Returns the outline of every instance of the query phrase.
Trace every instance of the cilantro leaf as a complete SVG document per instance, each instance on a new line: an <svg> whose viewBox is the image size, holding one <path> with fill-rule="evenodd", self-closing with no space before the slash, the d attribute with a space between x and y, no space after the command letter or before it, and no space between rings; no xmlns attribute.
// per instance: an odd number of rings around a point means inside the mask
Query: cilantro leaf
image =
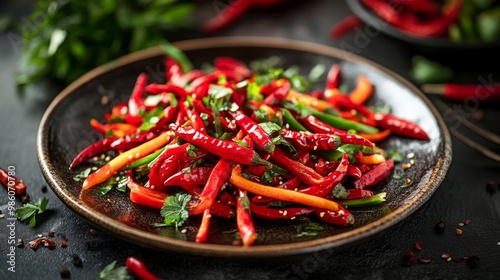
<svg viewBox="0 0 500 280"><path fill-rule="evenodd" d="M337 198L340 199L345 199L349 194L349 193L342 184L340 184L340 183L336 185L332 191L332 195Z"/></svg>
<svg viewBox="0 0 500 280"><path fill-rule="evenodd" d="M16 216L19 220L24 221L29 219L29 226L33 228L36 224L36 217L39 213L40 214L46 210L46 207L48 203L48 199L44 197L43 198L39 198L37 202L29 202L25 204L21 207L15 210Z"/></svg>
<svg viewBox="0 0 500 280"><path fill-rule="evenodd" d="M97 190L97 193L101 195L105 195L114 187L111 185L107 185L103 187L102 187Z"/></svg>
<svg viewBox="0 0 500 280"><path fill-rule="evenodd" d="M394 162L402 162L403 160L403 156L395 147L394 149L386 150L385 153L385 157L388 159L393 159Z"/></svg>
<svg viewBox="0 0 500 280"><path fill-rule="evenodd" d="M197 155L195 151L197 150L197 147L191 144L190 143L187 149L187 154L191 157L195 158Z"/></svg>
<svg viewBox="0 0 500 280"><path fill-rule="evenodd" d="M164 221L167 226L175 225L176 229L184 223L188 219L189 215L187 204L191 199L191 195L183 193L178 193L174 196L170 196L165 199L164 205L161 209L160 215L164 217Z"/></svg>
<svg viewBox="0 0 500 280"><path fill-rule="evenodd" d="M73 180L78 182L82 180L85 180L89 175L91 171L91 168L90 167L86 169L81 172L74 177Z"/></svg>
<svg viewBox="0 0 500 280"><path fill-rule="evenodd" d="M268 183L272 182L275 177L287 174L288 172L284 169L278 166L274 165L272 165L271 168L267 168L266 172L264 172L260 179L267 183Z"/></svg>
<svg viewBox="0 0 500 280"><path fill-rule="evenodd" d="M308 76L308 80L313 83L319 81L319 80L323 75L325 73L326 69L325 65L321 64L317 64L311 69Z"/></svg>
<svg viewBox="0 0 500 280"><path fill-rule="evenodd" d="M120 177L117 183L117 185L116 189L121 192L126 192L127 186L127 184L129 180L126 176L121 176L123 177Z"/></svg>
<svg viewBox="0 0 500 280"><path fill-rule="evenodd" d="M299 225L297 229L297 237L302 237L317 236L320 232L325 230L325 228L319 224L314 222L309 222L308 224L304 225Z"/></svg>
<svg viewBox="0 0 500 280"><path fill-rule="evenodd" d="M116 263L116 261L113 261L113 262L107 265L99 274L99 279L102 280L127 280L131 279L131 278L126 267L125 266L117 267L115 269Z"/></svg>

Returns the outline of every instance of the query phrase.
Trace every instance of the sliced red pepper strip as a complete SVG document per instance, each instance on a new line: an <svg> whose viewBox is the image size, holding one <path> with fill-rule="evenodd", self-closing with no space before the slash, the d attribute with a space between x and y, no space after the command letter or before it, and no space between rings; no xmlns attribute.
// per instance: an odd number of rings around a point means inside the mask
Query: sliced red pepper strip
<svg viewBox="0 0 500 280"><path fill-rule="evenodd" d="M204 243L206 242L209 229L210 221L211 217L210 208L208 208L204 210L202 218L202 221L197 233L195 241L198 243Z"/></svg>
<svg viewBox="0 0 500 280"><path fill-rule="evenodd" d="M301 183L299 179L297 177L293 177L293 178L284 183L277 186L275 187L279 188L291 190L295 190L299 187ZM259 203L266 203L272 201L273 199L267 197L259 196L255 196L252 198L252 202Z"/></svg>
<svg viewBox="0 0 500 280"><path fill-rule="evenodd" d="M301 163L290 158L287 154L277 147L271 155L271 159L277 163L280 166L284 168L289 172L297 177L301 181L309 185L317 185L323 183L325 180L325 178L319 174L313 169Z"/></svg>
<svg viewBox="0 0 500 280"><path fill-rule="evenodd" d="M341 143L341 140L339 136L333 134L311 133L307 133L290 130L283 128L282 131L283 132L282 137L289 141L291 143L298 149L306 150L310 151L319 150L333 150L339 147Z"/></svg>
<svg viewBox="0 0 500 280"><path fill-rule="evenodd" d="M243 246L247 247L253 245L257 237L253 221L251 216L250 209L250 203L245 191L239 190L239 193L237 197L237 206L236 210L237 214L237 225L243 244Z"/></svg>
<svg viewBox="0 0 500 280"><path fill-rule="evenodd" d="M204 188L202 192L198 198L195 205L192 205L189 210L190 215L197 215L202 213L206 209L210 208L213 204L219 192L222 187L228 180L231 175L231 171L234 165L234 163L228 160L220 159L213 169Z"/></svg>
<svg viewBox="0 0 500 280"><path fill-rule="evenodd" d="M212 33L220 30L226 27L244 13L247 9L251 7L253 1L241 0L234 0L231 4L224 8L220 14L203 23L202 28L205 32Z"/></svg>
<svg viewBox="0 0 500 280"><path fill-rule="evenodd" d="M383 115L376 115L376 117L379 121L379 126L384 129L389 129L395 134L407 137L412 138L423 140L430 140L430 139L426 132L418 125L408 120L403 119L395 116L391 114L385 114Z"/></svg>
<svg viewBox="0 0 500 280"><path fill-rule="evenodd" d="M335 97L334 97L332 101L343 107L344 107L349 110L354 110L356 111L363 116L363 117L362 121L367 124L372 126L376 126L376 122L374 114L371 110L366 107L362 103L358 103L354 102L351 98L345 95L339 95Z"/></svg>
<svg viewBox="0 0 500 280"><path fill-rule="evenodd" d="M387 138L391 134L391 130L390 129L386 129L374 134L359 133L358 135L372 142L379 142Z"/></svg>
<svg viewBox="0 0 500 280"><path fill-rule="evenodd" d="M174 174L165 180L163 184L165 186L179 186L188 184L189 185L205 185L207 182L212 171L212 167L195 167L190 169L188 173L184 173L182 170Z"/></svg>
<svg viewBox="0 0 500 280"><path fill-rule="evenodd" d="M389 159L384 162L378 165L371 170L366 173L358 180L353 183L356 188L362 189L370 187L380 182L389 176L392 171L394 167L394 163L392 159Z"/></svg>
<svg viewBox="0 0 500 280"><path fill-rule="evenodd" d="M385 162L386 160L383 154L379 154L363 155L362 153L359 153L355 154L356 161L361 164L375 165L378 164Z"/></svg>
<svg viewBox="0 0 500 280"><path fill-rule="evenodd" d="M126 259L126 266L128 271L129 271L140 279L143 280L160 280L160 278L155 276L150 272L146 266L143 261L136 257L131 256Z"/></svg>
<svg viewBox="0 0 500 280"><path fill-rule="evenodd" d="M334 189L337 184L341 182L344 178L347 172L349 164L349 160L347 155L348 154L344 153L340 163L337 167L335 171L331 172L325 179L324 183L312 186L302 189L297 190L302 193L316 196L320 197L324 197Z"/></svg>
<svg viewBox="0 0 500 280"><path fill-rule="evenodd" d="M146 74L145 73L141 73L138 77L136 81L135 85L129 100L128 103L128 110L129 114L133 116L137 116L139 113L140 108L143 107L144 103L143 105L144 100L143 99L144 89L147 84L147 80L148 78Z"/></svg>
<svg viewBox="0 0 500 280"><path fill-rule="evenodd" d="M183 85L179 83L179 81L183 73L182 69L179 63L174 59L170 57L166 56L164 62L166 70L166 81L181 86Z"/></svg>
<svg viewBox="0 0 500 280"><path fill-rule="evenodd" d="M137 126L129 124L123 123L118 123L102 124L96 120L91 118L90 125L97 131L103 134L107 134L111 131L112 135L118 137L123 137L123 136L135 133L137 130Z"/></svg>
<svg viewBox="0 0 500 280"><path fill-rule="evenodd" d="M200 77L205 75L206 74L202 71L197 69L194 69L189 72L184 74L176 81L176 85L183 87L187 85L187 84Z"/></svg>
<svg viewBox="0 0 500 280"><path fill-rule="evenodd" d="M283 189L262 185L249 180L241 175L241 165L236 165L233 169L230 179L231 183L241 190L244 190L254 194L269 197L278 200L291 202L318 208L325 209L333 211L337 211L341 209L339 204L333 201L321 197L305 194L291 190ZM349 220L354 223L354 216Z"/></svg>
<svg viewBox="0 0 500 280"><path fill-rule="evenodd" d="M335 225L342 226L348 226L353 224L353 217L348 210L343 207L344 206L339 206L339 210L338 211L334 211L321 209L315 209L314 211L317 216L324 222Z"/></svg>
<svg viewBox="0 0 500 280"><path fill-rule="evenodd" d="M214 201L210 209L211 215L221 217L227 219L231 219L235 217L235 213L234 209L227 205L217 201ZM193 198L191 201L195 202L198 199L202 192L202 189L196 185L182 185L181 187L189 193Z"/></svg>
<svg viewBox="0 0 500 280"><path fill-rule="evenodd" d="M343 130L335 128L319 120L315 117L311 115L304 118L298 118L299 122L305 126L309 130L315 133L330 133L339 136L343 144L352 144L365 146L369 147L373 147L373 143L366 139L360 136L355 134L349 133Z"/></svg>
<svg viewBox="0 0 500 280"><path fill-rule="evenodd" d="M261 164L268 165L269 163L260 158L260 157L256 151L242 146L232 141L218 139L204 134L191 127L177 127L175 130L177 136L185 141L194 145L202 149L207 150L216 155L222 158L246 165L257 164Z"/></svg>
<svg viewBox="0 0 500 280"><path fill-rule="evenodd" d="M249 70L245 64L240 61L230 57L221 56L214 59L214 64L215 68L221 71L229 71L233 72L236 77L240 80L248 78L252 75L252 71Z"/></svg>
<svg viewBox="0 0 500 280"><path fill-rule="evenodd" d="M190 122L194 129L202 133L206 134L206 128L203 120L196 110L188 110L187 113L187 117L188 117Z"/></svg>
<svg viewBox="0 0 500 280"><path fill-rule="evenodd" d="M331 29L330 34L333 39L339 39L347 33L352 31L357 27L361 26L364 22L356 16L352 15L342 20L338 23Z"/></svg>
<svg viewBox="0 0 500 280"><path fill-rule="evenodd" d="M145 91L151 94L152 94L173 93L175 96L180 97L187 96L191 94L188 92L183 88L179 86L172 84L160 84L152 83L145 86Z"/></svg>
<svg viewBox="0 0 500 280"><path fill-rule="evenodd" d="M309 207L294 207L276 208L272 208L258 205L252 201L250 205L251 213L259 218L275 220L273 219L290 219L299 216L306 215L315 211Z"/></svg>
<svg viewBox="0 0 500 280"><path fill-rule="evenodd" d="M345 199L349 200L350 199L356 199L365 198L373 196L373 192L371 190L359 189L348 189L347 192L349 193L347 197Z"/></svg>
<svg viewBox="0 0 500 280"><path fill-rule="evenodd" d="M333 64L335 65L332 65L327 75L326 85L326 89L335 89L339 87L341 74L341 69L339 65L337 64Z"/></svg>
<svg viewBox="0 0 500 280"><path fill-rule="evenodd" d="M22 180L18 178L14 175L15 171L15 169L11 170L6 170L0 167L0 183L2 183L9 193L12 189L13 192L14 190L15 195L22 195L26 194L27 186Z"/></svg>
<svg viewBox="0 0 500 280"><path fill-rule="evenodd" d="M249 117L239 110L234 112L228 112L231 116L236 122L239 127L247 133L252 140L258 147L262 149L268 153L272 153L276 147L272 141L271 137L266 133L262 127L261 127Z"/></svg>
<svg viewBox="0 0 500 280"><path fill-rule="evenodd" d="M404 8L406 10L410 11L414 13L421 13L430 15L434 15L438 13L439 13L439 9L437 5L431 1L429 0L399 0L399 2Z"/></svg>
<svg viewBox="0 0 500 280"><path fill-rule="evenodd" d="M322 112L328 109L333 110L335 110L330 103L324 100L314 97L310 95L300 93L294 90L290 90L287 95L285 99L292 102L299 102L303 103L309 107L311 107L318 110Z"/></svg>
<svg viewBox="0 0 500 280"><path fill-rule="evenodd" d="M148 155L153 152L169 143L173 137L172 132L167 132L161 134L155 138L149 141L144 143L139 146L122 153L88 176L83 183L82 191L86 190L100 183L104 182L113 176L117 172L122 168L133 162L138 159Z"/></svg>

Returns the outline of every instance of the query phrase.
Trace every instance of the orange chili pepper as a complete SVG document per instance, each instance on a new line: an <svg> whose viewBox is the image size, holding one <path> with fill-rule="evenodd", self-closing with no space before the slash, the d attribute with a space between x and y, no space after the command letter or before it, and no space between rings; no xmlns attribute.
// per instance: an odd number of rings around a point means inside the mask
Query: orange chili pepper
<svg viewBox="0 0 500 280"><path fill-rule="evenodd" d="M145 156L168 144L173 137L174 133L170 131L165 133L164 133L153 139L141 145L131 149L119 155L104 165L95 172L90 174L83 183L82 191L90 188L109 179L117 172L122 168L126 166L132 162Z"/></svg>
<svg viewBox="0 0 500 280"><path fill-rule="evenodd" d="M127 186L130 190L130 200L135 203L157 209L161 209L163 207L165 199L169 196L166 193L158 192L142 186L137 183L130 177L128 179Z"/></svg>
<svg viewBox="0 0 500 280"><path fill-rule="evenodd" d="M289 92L285 98L286 100L291 101L299 101L306 104L308 106L316 109L323 112L327 109L334 109L331 104L326 101L317 98L306 94L300 93L292 89Z"/></svg>
<svg viewBox="0 0 500 280"><path fill-rule="evenodd" d="M229 181L238 188L255 194L283 201L286 201L311 206L317 208L335 211L339 211L341 208L339 204L333 201L324 198L306 194L290 190L273 187L262 185L244 178L241 174L241 165L237 165L232 169L232 174ZM354 218L350 219L353 223Z"/></svg>
<svg viewBox="0 0 500 280"><path fill-rule="evenodd" d="M356 157L357 162L361 163L362 164L374 165L382 163L386 161L384 155L380 154L371 154L373 155L368 155L364 156Z"/></svg>
<svg viewBox="0 0 500 280"><path fill-rule="evenodd" d="M384 130L374 134L358 133L358 135L371 141L372 142L379 142L383 140L388 137L391 133L391 130L389 129L385 129L387 130Z"/></svg>
<svg viewBox="0 0 500 280"><path fill-rule="evenodd" d="M363 104L371 95L373 90L373 86L369 80L364 76L362 76L362 75L358 77L357 84L356 88L350 93L349 97L353 103L359 104Z"/></svg>
<svg viewBox="0 0 500 280"><path fill-rule="evenodd" d="M98 121L94 119L90 120L90 125L99 132L105 134L111 131L113 135L117 137L121 137L135 133L137 130L137 126L129 124L121 123L102 124Z"/></svg>

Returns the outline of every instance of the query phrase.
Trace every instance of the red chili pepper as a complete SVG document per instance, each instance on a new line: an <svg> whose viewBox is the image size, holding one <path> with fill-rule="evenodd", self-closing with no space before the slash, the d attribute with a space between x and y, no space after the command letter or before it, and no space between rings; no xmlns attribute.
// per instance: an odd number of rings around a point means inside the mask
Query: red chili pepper
<svg viewBox="0 0 500 280"><path fill-rule="evenodd" d="M236 200L233 195L230 194L226 191L224 191L220 196L220 200L222 204L232 207L236 207Z"/></svg>
<svg viewBox="0 0 500 280"><path fill-rule="evenodd" d="M439 36L445 34L450 24L456 20L460 12L462 5L462 0L454 0L448 4L444 11L439 16L428 21L415 22L406 20L403 16L401 16L397 10L389 3L377 0L362 0L362 2L374 11L377 15L390 24L413 35L420 36Z"/></svg>
<svg viewBox="0 0 500 280"><path fill-rule="evenodd" d="M348 96L344 95L338 95L333 98L332 101L341 106L344 107L349 110L354 110L363 116L362 122L372 126L376 126L376 121L373 112L362 104L354 103Z"/></svg>
<svg viewBox="0 0 500 280"><path fill-rule="evenodd" d="M190 169L187 173L180 171L174 174L165 180L163 184L165 186L170 186L193 185L205 185L208 180L213 168L209 167L195 167Z"/></svg>
<svg viewBox="0 0 500 280"><path fill-rule="evenodd" d="M175 130L177 136L185 141L210 152L222 158L246 165L257 164L262 164L267 165L269 163L261 159L256 151L242 146L232 141L218 139L204 134L191 127L177 127Z"/></svg>
<svg viewBox="0 0 500 280"><path fill-rule="evenodd" d="M164 63L166 68L166 83L171 82L174 84L181 86L180 80L183 73L182 69L179 63L174 59L169 57L165 57Z"/></svg>
<svg viewBox="0 0 500 280"><path fill-rule="evenodd" d="M250 205L250 209L252 214L259 218L275 220L273 219L289 219L297 217L297 216L306 215L313 212L314 210L308 207L295 207L273 208L258 205L252 201Z"/></svg>
<svg viewBox="0 0 500 280"><path fill-rule="evenodd" d="M133 116L137 116L139 112L140 108L144 106L143 102L145 101L143 99L144 89L147 84L148 77L145 73L141 73L138 77L135 85L129 100L128 103L128 110L129 114Z"/></svg>
<svg viewBox="0 0 500 280"><path fill-rule="evenodd" d="M8 170L6 170L0 167L0 182L4 185L8 192L12 191L11 190L15 192L15 195L23 195L26 193L27 185L20 179L15 176L15 169L8 168Z"/></svg>
<svg viewBox="0 0 500 280"><path fill-rule="evenodd" d="M159 130L164 130L166 125L173 121L177 114L178 110L178 106L169 106L165 108L163 112L163 117L155 124L154 128L150 129L150 130L154 131Z"/></svg>
<svg viewBox="0 0 500 280"><path fill-rule="evenodd" d="M265 132L263 128L256 123L249 117L239 110L234 112L228 112L236 122L239 127L246 132L256 145L268 153L272 153L276 147L272 141L271 137Z"/></svg>
<svg viewBox="0 0 500 280"><path fill-rule="evenodd" d="M190 122L194 129L202 133L206 134L206 128L203 120L200 116L196 110L187 110L187 116Z"/></svg>
<svg viewBox="0 0 500 280"><path fill-rule="evenodd" d="M228 180L231 175L231 171L234 165L234 163L228 160L220 159L213 169L204 188L202 192L198 198L196 204L191 206L189 211L190 215L197 215L202 213L205 209L209 209L213 204L215 200L217 195L222 187Z"/></svg>
<svg viewBox="0 0 500 280"><path fill-rule="evenodd" d="M355 15L351 15L344 19L338 23L332 28L330 32L330 36L334 39L339 39L347 33L352 31L357 27L361 26L364 22L356 16Z"/></svg>
<svg viewBox="0 0 500 280"><path fill-rule="evenodd" d="M210 213L210 208L208 208L204 210L202 218L202 221L197 233L195 241L198 243L204 243L206 242L209 229L210 221L212 215Z"/></svg>
<svg viewBox="0 0 500 280"><path fill-rule="evenodd" d="M365 198L373 196L373 192L371 190L359 189L348 189L347 192L349 193L347 197L344 199L356 199Z"/></svg>
<svg viewBox="0 0 500 280"><path fill-rule="evenodd" d="M341 206L338 207L341 208L337 211L335 211L320 209L315 209L314 211L317 216L324 222L335 225L344 226L352 225L354 222L354 218L350 212L348 210Z"/></svg>
<svg viewBox="0 0 500 280"><path fill-rule="evenodd" d="M373 147L373 143L370 141L358 135L347 132L333 127L319 120L315 117L311 115L304 118L298 117L298 121L303 125L309 130L315 133L328 133L336 135L340 137L342 144L352 144L365 146L369 147Z"/></svg>
<svg viewBox="0 0 500 280"><path fill-rule="evenodd" d="M326 89L333 89L338 88L338 87L340 83L341 69L339 65L337 64L333 64L335 65L332 65L328 73L326 83Z"/></svg>
<svg viewBox="0 0 500 280"><path fill-rule="evenodd" d="M179 86L172 84L160 84L152 83L145 86L145 91L149 93L154 95L164 93L172 93L176 96L181 97L190 95L190 93L188 92L183 88Z"/></svg>
<svg viewBox="0 0 500 280"><path fill-rule="evenodd" d="M129 271L140 279L143 280L160 280L160 278L155 276L150 272L146 266L143 261L136 257L132 256L126 259L126 266L128 270Z"/></svg>
<svg viewBox="0 0 500 280"><path fill-rule="evenodd" d="M347 155L345 152L340 163L335 171L331 172L325 179L323 183L311 186L303 189L297 190L302 193L308 194L320 197L324 197L333 190L335 186L343 180L347 172L349 164L349 160Z"/></svg>
<svg viewBox="0 0 500 280"><path fill-rule="evenodd" d="M354 182L354 186L359 189L362 189L370 187L380 182L389 176L392 171L394 167L394 163L392 159L388 159L388 160L376 166L372 169L366 173L358 180Z"/></svg>
<svg viewBox="0 0 500 280"><path fill-rule="evenodd" d="M199 149L190 150L192 149L188 143L182 145L174 144L168 145L165 151L161 154L156 162L151 166L149 174L149 183L151 188L159 191L163 191L165 187L163 182L184 166L208 154L204 151Z"/></svg>
<svg viewBox="0 0 500 280"><path fill-rule="evenodd" d="M404 8L404 9L414 13L420 13L430 15L434 15L440 12L437 5L433 2L429 0L399 0L399 2Z"/></svg>
<svg viewBox="0 0 500 280"><path fill-rule="evenodd" d="M147 132L141 132L135 137L128 136L122 137L117 137L105 138L87 147L78 154L74 159L70 165L70 169L71 169L85 162L93 157L112 150L128 150L157 137L159 133Z"/></svg>
<svg viewBox="0 0 500 280"><path fill-rule="evenodd" d="M252 71L249 70L245 64L240 61L233 58L227 57L217 57L214 61L214 65L217 70L222 71L229 71L233 72L236 77L240 80L248 78L252 75Z"/></svg>
<svg viewBox="0 0 500 280"><path fill-rule="evenodd" d="M308 167L301 163L292 159L284 152L280 149L276 148L274 152L271 155L271 159L279 165L284 168L289 172L294 175L301 181L309 185L316 185L320 184L324 182L325 178L319 174L312 168Z"/></svg>
<svg viewBox="0 0 500 280"><path fill-rule="evenodd" d="M341 143L341 140L339 136L332 134L310 133L299 132L282 128L283 133L282 136L284 138L294 145L297 149L301 149L310 151L319 150L333 150L339 147Z"/></svg>
<svg viewBox="0 0 500 280"><path fill-rule="evenodd" d="M395 134L412 138L423 140L430 140L430 139L426 132L417 124L412 122L395 116L390 114L385 114L383 115L376 115L375 119L378 119L379 127L385 129L389 129Z"/></svg>
<svg viewBox="0 0 500 280"><path fill-rule="evenodd" d="M283 101L288 95L291 89L291 85L289 81L285 79L281 79L276 82L277 86L275 90L264 99L263 103L271 106L274 105L279 102Z"/></svg>
<svg viewBox="0 0 500 280"><path fill-rule="evenodd" d="M184 74L180 77L176 83L177 86L183 87L187 85L187 84L200 77L205 75L206 74L202 71L197 69L194 69L189 72Z"/></svg>
<svg viewBox="0 0 500 280"><path fill-rule="evenodd" d="M236 209L237 217L237 225L244 247L252 246L255 241L257 236L255 230L254 224L252 219L250 211L250 203L246 191L238 190L239 193L237 197L237 211Z"/></svg>
<svg viewBox="0 0 500 280"><path fill-rule="evenodd" d="M131 134L135 133L137 131L137 127L138 126L124 123L118 123L102 124L96 120L95 119L91 119L90 124L95 130L103 134L108 134L110 131L113 136L120 137Z"/></svg>
<svg viewBox="0 0 500 280"><path fill-rule="evenodd" d="M169 196L165 193L156 191L149 188L144 187L134 181L132 177L128 176L127 186L130 190L130 200L135 203L149 207L157 209L161 209L163 207L165 199Z"/></svg>
<svg viewBox="0 0 500 280"><path fill-rule="evenodd" d="M349 165L347 172L347 175L353 177L357 179L361 178L362 174L362 172L358 167L353 165Z"/></svg>

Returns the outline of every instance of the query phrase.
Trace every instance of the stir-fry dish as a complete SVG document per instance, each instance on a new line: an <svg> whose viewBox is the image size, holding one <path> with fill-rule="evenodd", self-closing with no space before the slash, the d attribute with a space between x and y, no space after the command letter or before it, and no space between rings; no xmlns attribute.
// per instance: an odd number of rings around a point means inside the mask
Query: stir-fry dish
<svg viewBox="0 0 500 280"><path fill-rule="evenodd" d="M210 242L208 235L211 217L220 217L236 224L243 246L251 246L257 239L254 219L293 219L303 215L340 227L352 226L355 218L348 209L355 207L366 207L385 203L386 192L374 193L371 188L389 178L394 169L394 160L376 144L392 134L422 141L430 140L425 131L415 123L364 105L376 89L366 77L359 75L355 88L348 92L342 82L340 65L332 65L328 72L324 66L314 67L307 79L300 75L296 67L285 69L274 67L271 59L256 61L251 68L239 60L228 57L216 57L208 69L189 69L190 64L182 53L175 57L165 56L166 83L153 83L145 72L139 75L128 101L116 105L99 121L93 118L89 124L103 135L103 139L87 147L74 158L70 168L75 171L79 165L98 165L83 171L74 178L82 182L82 192L96 191L103 195L115 188L127 194L133 203L158 209L158 215L164 218L164 226L181 227L191 216L202 215L195 242ZM326 76L326 83L319 86L324 90L310 90L312 84L324 83Z"/></svg>

